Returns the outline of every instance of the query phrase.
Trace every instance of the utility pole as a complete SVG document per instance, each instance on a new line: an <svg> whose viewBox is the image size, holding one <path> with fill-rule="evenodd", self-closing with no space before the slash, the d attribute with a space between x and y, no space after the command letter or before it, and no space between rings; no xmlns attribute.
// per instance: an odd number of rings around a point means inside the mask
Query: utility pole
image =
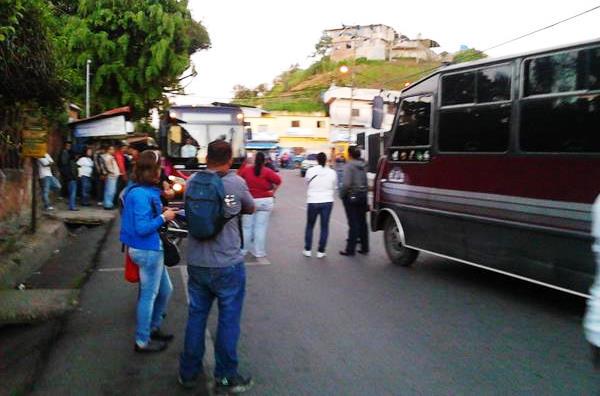
<svg viewBox="0 0 600 396"><path fill-rule="evenodd" d="M352 136L353 114L353 98L354 82L356 62L356 46L352 42L353 52L353 61L351 70L351 74L350 97L350 110L348 126L348 135L349 143L353 142L352 141Z"/></svg>
<svg viewBox="0 0 600 396"><path fill-rule="evenodd" d="M86 114L86 118L90 116L90 70L91 60L87 58L86 65L86 103L85 108Z"/></svg>
<svg viewBox="0 0 600 396"><path fill-rule="evenodd" d="M354 78L354 65L351 72L351 76L350 97L350 105L349 103L350 108L348 126L348 138L351 143L352 137L353 113L353 100Z"/></svg>

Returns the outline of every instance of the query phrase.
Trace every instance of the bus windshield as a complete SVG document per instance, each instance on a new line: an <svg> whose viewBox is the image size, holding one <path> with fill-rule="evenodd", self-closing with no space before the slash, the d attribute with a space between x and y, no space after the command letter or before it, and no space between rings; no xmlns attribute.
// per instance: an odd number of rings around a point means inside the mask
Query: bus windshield
<svg viewBox="0 0 600 396"><path fill-rule="evenodd" d="M204 164L206 160L207 148L210 142L221 139L231 143L234 158L240 158L244 156L244 142L243 119L239 110L235 108L202 107L172 108L170 115L170 124L166 134L165 150L168 157L176 162L180 160L188 162L192 158L196 158L199 164Z"/></svg>

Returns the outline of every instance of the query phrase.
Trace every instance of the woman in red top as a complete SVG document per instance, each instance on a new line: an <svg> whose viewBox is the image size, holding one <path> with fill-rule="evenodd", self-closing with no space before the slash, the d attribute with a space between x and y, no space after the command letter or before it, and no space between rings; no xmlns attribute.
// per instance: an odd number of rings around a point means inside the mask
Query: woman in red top
<svg viewBox="0 0 600 396"><path fill-rule="evenodd" d="M241 170L239 174L246 182L253 197L256 210L254 214L243 216L243 232L244 244L243 251L252 253L256 257L266 257L266 238L269 218L274 205L274 194L281 183L281 178L273 171L265 166L265 156L263 152L258 152L255 157L254 165L248 165Z"/></svg>

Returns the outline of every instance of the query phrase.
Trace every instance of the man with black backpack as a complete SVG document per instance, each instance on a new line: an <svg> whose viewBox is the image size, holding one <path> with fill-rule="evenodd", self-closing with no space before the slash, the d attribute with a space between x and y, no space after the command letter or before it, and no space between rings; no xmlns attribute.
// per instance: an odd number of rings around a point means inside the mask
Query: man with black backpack
<svg viewBox="0 0 600 396"><path fill-rule="evenodd" d="M218 328L215 343L216 365L214 372L217 392L240 393L252 387L252 378L241 376L238 371L237 345L240 334L240 322L245 290L245 272L244 257L241 250L243 241L240 226L240 215L254 213L254 202L245 181L234 172L230 172L232 161L231 145L221 139L208 144L207 157L207 170L196 173L186 184L185 208L190 238L187 245L189 308L184 348L180 358L179 383L188 389L194 387L203 370L202 363L205 347L205 333L207 320L213 301L217 299L219 310Z"/></svg>

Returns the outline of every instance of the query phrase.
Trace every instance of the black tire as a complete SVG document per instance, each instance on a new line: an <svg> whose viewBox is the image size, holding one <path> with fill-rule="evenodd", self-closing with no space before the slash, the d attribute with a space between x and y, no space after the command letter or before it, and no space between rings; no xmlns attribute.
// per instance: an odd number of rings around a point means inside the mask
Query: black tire
<svg viewBox="0 0 600 396"><path fill-rule="evenodd" d="M402 244L397 224L391 217L386 220L384 231L384 243L387 254L391 262L395 265L406 267L411 266L417 258L419 251L407 247Z"/></svg>

